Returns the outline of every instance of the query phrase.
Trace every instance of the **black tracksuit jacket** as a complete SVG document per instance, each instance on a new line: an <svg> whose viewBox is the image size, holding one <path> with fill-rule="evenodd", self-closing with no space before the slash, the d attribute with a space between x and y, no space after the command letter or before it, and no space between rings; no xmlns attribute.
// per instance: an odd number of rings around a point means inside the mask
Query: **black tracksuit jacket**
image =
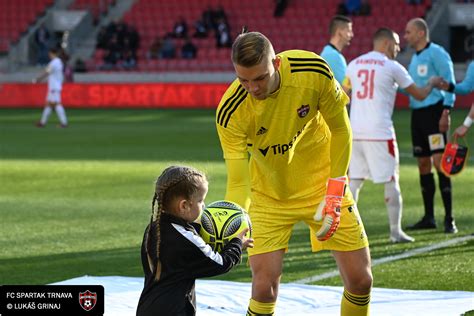
<svg viewBox="0 0 474 316"><path fill-rule="evenodd" d="M163 213L160 220L161 241L160 254L160 259L162 266L160 281L154 281L154 271L150 271L143 239L141 251L142 264L145 276L144 287L140 297L137 309L137 316L187 316L196 314L195 283L196 278L216 276L227 272L240 262L242 251L242 242L237 237L231 240L220 253L214 252L202 239L197 232L195 227L179 218ZM155 228L153 224L151 231L152 249L156 249ZM156 268L156 254L150 254L155 261L154 265Z"/></svg>

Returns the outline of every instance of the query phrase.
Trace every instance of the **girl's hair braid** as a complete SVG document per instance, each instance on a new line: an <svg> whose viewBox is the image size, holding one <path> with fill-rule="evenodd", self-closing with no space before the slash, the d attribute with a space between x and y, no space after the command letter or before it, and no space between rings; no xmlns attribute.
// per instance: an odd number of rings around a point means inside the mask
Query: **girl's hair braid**
<svg viewBox="0 0 474 316"><path fill-rule="evenodd" d="M170 202L175 198L181 196L187 199L191 198L199 189L202 184L207 182L206 176L201 172L191 167L179 166L170 166L163 171L156 181L155 192L152 201L152 213L149 226L146 233L145 242L145 248L147 252L147 257L149 265L151 271L155 270L155 279L157 282L160 278L161 272L160 249L161 238L160 229L160 222L161 214L170 206ZM156 253L156 266L154 270L153 258L151 254ZM155 237L156 243L156 249L152 249L152 238ZM154 226L154 231L151 230Z"/></svg>

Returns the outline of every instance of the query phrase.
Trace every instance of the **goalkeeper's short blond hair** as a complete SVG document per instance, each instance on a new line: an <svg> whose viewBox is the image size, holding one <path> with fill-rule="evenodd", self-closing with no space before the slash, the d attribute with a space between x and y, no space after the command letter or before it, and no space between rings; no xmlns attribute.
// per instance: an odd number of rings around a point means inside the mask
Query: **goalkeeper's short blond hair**
<svg viewBox="0 0 474 316"><path fill-rule="evenodd" d="M232 46L232 62L237 65L245 67L251 67L260 64L264 58L269 57L272 59L275 58L275 54L273 46L270 41L266 36L261 33L257 32L249 32L238 35Z"/></svg>

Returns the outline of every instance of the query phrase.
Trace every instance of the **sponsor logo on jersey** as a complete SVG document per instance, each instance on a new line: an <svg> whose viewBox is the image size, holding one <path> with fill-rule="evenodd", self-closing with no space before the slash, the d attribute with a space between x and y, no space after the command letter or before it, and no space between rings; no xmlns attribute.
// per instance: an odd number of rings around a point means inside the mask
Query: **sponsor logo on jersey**
<svg viewBox="0 0 474 316"><path fill-rule="evenodd" d="M266 156L269 148L271 147L269 146L263 149L259 148L259 151L263 154L261 155Z"/></svg>
<svg viewBox="0 0 474 316"><path fill-rule="evenodd" d="M301 118L304 118L309 113L310 109L310 108L309 104L305 104L307 105L302 105L301 107L297 109L298 116Z"/></svg>
<svg viewBox="0 0 474 316"><path fill-rule="evenodd" d="M264 148L259 148L259 150L262 154L265 158L269 152L274 154L272 155L283 155L287 153L293 146L306 127L306 123L288 143L282 144L280 144L270 145Z"/></svg>
<svg viewBox="0 0 474 316"><path fill-rule="evenodd" d="M258 131L257 131L256 135L258 136L264 134L269 130L264 127L262 125Z"/></svg>

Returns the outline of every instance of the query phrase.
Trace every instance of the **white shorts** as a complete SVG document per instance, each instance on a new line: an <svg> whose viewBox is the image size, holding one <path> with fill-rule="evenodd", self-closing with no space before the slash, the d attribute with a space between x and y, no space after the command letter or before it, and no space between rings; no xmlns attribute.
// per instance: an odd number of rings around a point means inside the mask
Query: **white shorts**
<svg viewBox="0 0 474 316"><path fill-rule="evenodd" d="M46 101L49 103L53 103L60 104L61 102L61 90L48 90Z"/></svg>
<svg viewBox="0 0 474 316"><path fill-rule="evenodd" d="M353 140L352 154L349 169L349 178L354 179L370 179L375 183L385 183L399 178L399 157L398 146L396 140Z"/></svg>

